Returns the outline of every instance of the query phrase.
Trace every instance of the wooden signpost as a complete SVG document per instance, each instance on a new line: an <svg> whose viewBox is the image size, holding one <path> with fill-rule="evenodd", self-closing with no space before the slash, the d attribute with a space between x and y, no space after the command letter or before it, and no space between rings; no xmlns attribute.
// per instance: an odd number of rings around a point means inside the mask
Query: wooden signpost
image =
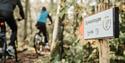
<svg viewBox="0 0 125 63"><path fill-rule="evenodd" d="M99 48L98 46L99 50L99 63L110 63L109 51L110 49L108 45L108 41L109 37L110 39L114 38L118 38L119 36L119 19L118 8L114 7L109 9L108 9L95 14L91 16L87 17L84 18L84 39L88 40L93 39L97 39L99 42Z"/></svg>

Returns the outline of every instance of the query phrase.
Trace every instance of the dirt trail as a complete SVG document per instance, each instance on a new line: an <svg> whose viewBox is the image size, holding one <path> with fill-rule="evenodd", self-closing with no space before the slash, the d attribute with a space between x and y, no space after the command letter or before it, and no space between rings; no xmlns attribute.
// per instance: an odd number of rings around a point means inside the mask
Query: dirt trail
<svg viewBox="0 0 125 63"><path fill-rule="evenodd" d="M44 52L44 55L39 55L39 56L36 54L34 49L32 48L28 48L28 49L22 52L18 52L18 55L19 63L50 63L49 61L50 57L49 59L50 52ZM14 59L7 59L7 62L5 63L15 63Z"/></svg>

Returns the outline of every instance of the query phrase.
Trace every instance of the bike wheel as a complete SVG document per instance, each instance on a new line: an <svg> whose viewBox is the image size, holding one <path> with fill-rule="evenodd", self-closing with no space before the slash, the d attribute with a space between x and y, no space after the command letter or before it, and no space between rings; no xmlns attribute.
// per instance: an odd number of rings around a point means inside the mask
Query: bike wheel
<svg viewBox="0 0 125 63"><path fill-rule="evenodd" d="M37 54L43 54L41 53L43 50L43 44L42 40L43 40L42 36L37 33L36 33L34 37L34 47Z"/></svg>
<svg viewBox="0 0 125 63"><path fill-rule="evenodd" d="M2 63L6 63L6 47L7 49L6 44L4 44L2 56L2 60L1 61Z"/></svg>
<svg viewBox="0 0 125 63"><path fill-rule="evenodd" d="M6 50L7 46L5 37L2 37L0 41L1 43L2 44L3 44L2 48L1 52L2 50L1 57L1 61L0 62L2 63L6 63Z"/></svg>

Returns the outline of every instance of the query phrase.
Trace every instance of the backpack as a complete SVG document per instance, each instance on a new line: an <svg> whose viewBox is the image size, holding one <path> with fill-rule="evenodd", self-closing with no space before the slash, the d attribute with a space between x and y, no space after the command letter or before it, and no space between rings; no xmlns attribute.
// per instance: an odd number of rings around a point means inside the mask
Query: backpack
<svg viewBox="0 0 125 63"><path fill-rule="evenodd" d="M13 11L15 8L18 0L0 0L0 10L3 11Z"/></svg>

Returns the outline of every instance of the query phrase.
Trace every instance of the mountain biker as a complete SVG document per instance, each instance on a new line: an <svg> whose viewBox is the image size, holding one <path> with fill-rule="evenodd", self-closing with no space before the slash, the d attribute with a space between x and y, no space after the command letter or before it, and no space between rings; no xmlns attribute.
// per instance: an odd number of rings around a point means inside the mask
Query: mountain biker
<svg viewBox="0 0 125 63"><path fill-rule="evenodd" d="M36 25L39 30L39 36L41 32L42 33L43 33L45 44L45 48L49 48L48 43L48 38L46 25L47 19L48 17L51 22L52 25L52 19L47 10L46 11L46 7L42 7L42 9L39 16L38 15L38 20Z"/></svg>
<svg viewBox="0 0 125 63"><path fill-rule="evenodd" d="M17 4L18 7L20 12L19 12L23 20L24 18L24 13L22 5L20 0L0 0L0 17L3 17L6 23L7 23L11 30L11 34L9 46L8 49L10 46L10 48L14 47L12 46L15 45L15 41L17 38L17 24L13 14L14 14L14 8L15 10Z"/></svg>

